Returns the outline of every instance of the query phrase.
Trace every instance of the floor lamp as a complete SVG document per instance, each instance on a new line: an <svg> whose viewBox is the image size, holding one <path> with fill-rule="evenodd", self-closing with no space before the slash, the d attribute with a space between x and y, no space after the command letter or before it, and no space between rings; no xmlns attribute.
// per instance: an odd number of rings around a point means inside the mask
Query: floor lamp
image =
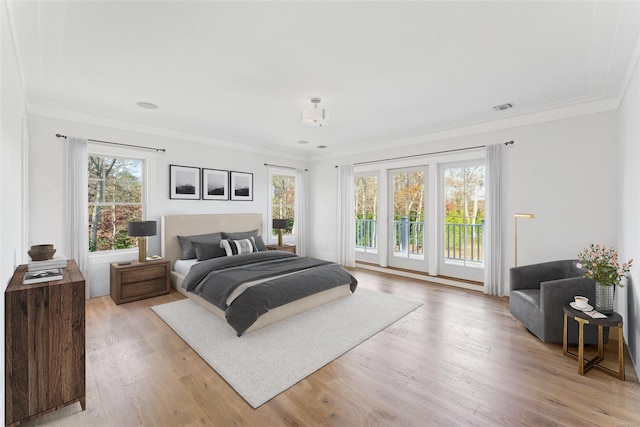
<svg viewBox="0 0 640 427"><path fill-rule="evenodd" d="M517 266L517 251L518 247L517 236L517 227L518 219L521 218L531 219L535 218L535 215L533 214L515 213L514 216L514 266Z"/></svg>

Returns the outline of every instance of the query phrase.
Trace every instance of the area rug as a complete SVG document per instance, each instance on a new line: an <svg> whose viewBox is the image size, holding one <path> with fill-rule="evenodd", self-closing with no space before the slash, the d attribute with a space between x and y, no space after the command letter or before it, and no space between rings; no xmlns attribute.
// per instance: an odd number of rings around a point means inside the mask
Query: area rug
<svg viewBox="0 0 640 427"><path fill-rule="evenodd" d="M230 326L197 304L187 299L152 307L152 309L254 408L258 407L414 310L422 305L396 296L359 288L353 294L240 337L235 332Z"/></svg>

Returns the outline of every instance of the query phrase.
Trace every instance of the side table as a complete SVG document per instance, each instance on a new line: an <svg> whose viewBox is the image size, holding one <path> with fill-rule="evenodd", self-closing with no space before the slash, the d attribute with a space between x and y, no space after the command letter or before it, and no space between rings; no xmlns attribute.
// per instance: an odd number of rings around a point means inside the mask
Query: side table
<svg viewBox="0 0 640 427"><path fill-rule="evenodd" d="M169 260L163 259L140 263L139 261L132 261L126 264L115 262L110 263L110 293L111 297L116 304L120 304L170 293L170 264Z"/></svg>
<svg viewBox="0 0 640 427"><path fill-rule="evenodd" d="M578 373L582 375L591 368L595 368L620 379L625 380L624 361L623 321L622 316L615 311L606 318L592 318L582 311L574 309L568 305L563 308L564 314L563 347L563 354L578 360ZM604 358L603 331L604 327L618 327L618 372L599 364ZM598 326L598 354L590 360L584 359L584 325L594 325ZM568 341L567 336L568 322L568 318L572 318L579 323L579 333L578 354L573 353L568 350Z"/></svg>
<svg viewBox="0 0 640 427"><path fill-rule="evenodd" d="M276 244L274 245L267 245L267 249L270 250L277 250L289 252L295 254L297 249L296 245L286 244L279 246Z"/></svg>

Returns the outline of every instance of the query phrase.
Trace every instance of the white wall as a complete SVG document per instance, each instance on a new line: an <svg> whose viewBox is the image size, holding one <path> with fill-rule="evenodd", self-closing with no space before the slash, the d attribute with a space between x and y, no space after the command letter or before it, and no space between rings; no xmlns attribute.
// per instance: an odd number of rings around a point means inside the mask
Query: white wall
<svg viewBox="0 0 640 427"><path fill-rule="evenodd" d="M62 254L66 254L65 219L66 140L54 137L56 133L92 139L162 148L167 150L165 154L146 151L116 148L112 146L92 144L90 150L140 157L148 159L148 189L146 219L160 221L161 215L193 213L262 213L266 219L269 193L267 168L263 163L269 163L293 167L307 167L305 163L271 155L259 154L179 139L165 137L115 128L36 115L29 115L30 147L29 244L53 243ZM169 164L247 172L253 173L254 187L254 201L169 200ZM109 294L109 262L137 258L137 250L130 250L119 254L91 255L89 272L84 272L89 283L91 297ZM148 238L148 254L160 254L160 235Z"/></svg>
<svg viewBox="0 0 640 427"><path fill-rule="evenodd" d="M631 357L638 373L640 350L640 228L638 218L640 208L640 66L637 62L619 110L619 118L620 172L619 199L620 203L619 218L619 245L621 260L635 259L635 263L630 272L630 277L625 288L619 289L617 297L617 310L624 318L625 339L627 343Z"/></svg>
<svg viewBox="0 0 640 427"><path fill-rule="evenodd" d="M0 305L2 312L0 319L0 336L3 343L5 338L4 316L4 291L17 265L24 262L26 257L26 250L23 245L24 222L22 213L23 209L24 179L23 151L26 145L25 120L25 98L15 53L11 31L7 17L7 6L3 1L0 5L0 49L1 55L0 86L1 90L0 111L0 193L1 197L0 210L0 278L3 285L0 294ZM5 389L3 374L0 380L0 401L4 402ZM5 353L0 351L0 366L5 367ZM0 416L4 421L4 403L0 411Z"/></svg>
<svg viewBox="0 0 640 427"><path fill-rule="evenodd" d="M337 171L335 165L433 152L449 149L491 144L514 140L515 144L506 149L505 196L506 200L504 234L506 245L504 275L508 281L508 270L513 264L513 212L535 213L536 219L519 221L518 265L522 265L558 259L575 258L579 250L593 242L615 245L617 236L617 116L615 112L607 112L480 133L362 155L312 162L309 168L310 186L309 254L334 261L337 257L337 207L335 194L337 190Z"/></svg>

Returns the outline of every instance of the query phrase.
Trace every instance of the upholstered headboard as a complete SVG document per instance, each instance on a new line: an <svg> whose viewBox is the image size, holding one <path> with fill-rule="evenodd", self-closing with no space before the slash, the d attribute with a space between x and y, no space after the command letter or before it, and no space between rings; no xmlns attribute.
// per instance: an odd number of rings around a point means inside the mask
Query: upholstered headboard
<svg viewBox="0 0 640 427"><path fill-rule="evenodd" d="M238 232L258 229L258 233L262 235L262 214L250 214L205 214L183 215L172 215L162 216L161 221L161 256L166 259L170 260L172 269L175 261L181 257L182 252L177 235L186 236L204 234L218 232Z"/></svg>

